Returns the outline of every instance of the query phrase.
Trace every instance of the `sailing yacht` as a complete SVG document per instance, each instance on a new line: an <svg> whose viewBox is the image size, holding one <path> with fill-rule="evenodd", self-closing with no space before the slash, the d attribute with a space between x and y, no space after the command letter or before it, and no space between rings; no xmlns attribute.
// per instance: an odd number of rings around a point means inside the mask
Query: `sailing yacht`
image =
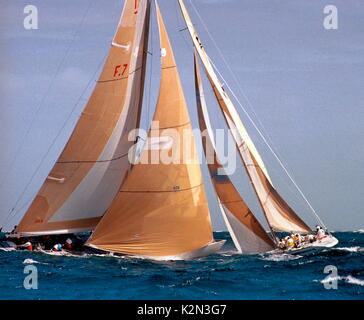
<svg viewBox="0 0 364 320"><path fill-rule="evenodd" d="M100 76L84 110L68 142L38 193L15 230L15 234L24 237L92 231L96 226L120 188L121 183L129 168L128 151L135 141L128 141L129 132L139 126L143 99L144 83L149 32L149 2L141 1L136 15L134 1L125 1L123 12L111 45L109 53Z"/></svg>
<svg viewBox="0 0 364 320"><path fill-rule="evenodd" d="M91 96L66 146L12 236L21 237L67 234L88 231L93 232L85 245L90 248L111 253L160 260L191 259L215 253L224 245L225 240L215 241L212 229L211 218L187 106L171 44L157 2L155 6L159 31L161 67L159 94L152 123L145 143L138 159L150 159L189 146L191 152L187 162L182 151L178 153L177 160L169 163L130 162L129 154L137 139L128 139L129 133L140 126L147 58L151 4L150 0L125 0L123 11L103 69ZM213 152L214 163L208 163L209 173L224 221L238 252L242 254L251 254L281 251L277 232L286 232L307 235L314 234L311 229L287 203L275 188L262 158L245 128L232 100L224 89L193 25L183 1L178 0L195 52L195 78L196 100L200 129L209 133L203 139L205 156L209 145ZM205 99L198 60L200 61L226 123L233 137L238 152L270 229L270 233L266 232L225 172L219 161L209 116L209 107ZM296 252L332 247L339 241L329 233L324 237L290 250ZM179 139L172 135L170 129L178 133ZM188 139L183 133L187 132L192 139Z"/></svg>
<svg viewBox="0 0 364 320"><path fill-rule="evenodd" d="M223 116L234 139L240 156L247 174L249 178L269 226L275 249L279 251L279 240L276 231L301 234L314 234L310 228L295 212L280 195L274 187L263 160L246 130L234 105L218 78L198 34L193 25L189 15L185 6L183 0L178 0L185 21L195 49L203 65L207 77L210 83ZM248 232L241 229L244 224L242 220L237 223L237 216L224 204L226 196L219 188L217 179L216 170L210 167L210 172L219 201L222 213L227 223L227 227L239 252L243 252L243 247L246 241L239 241L238 235L245 234L254 233L255 239L259 233L261 238L261 226L255 224L255 233L251 227ZM197 63L197 60L195 56L195 73L197 104L201 129L206 128L211 128ZM296 253L331 247L337 244L338 240L329 233L322 238L316 237L314 242L303 245L299 248L291 248L289 252ZM234 210L242 213L246 212L245 217L253 216L251 212L239 196L234 198L239 200L237 202L240 208ZM234 231L233 226L237 229L236 225L240 226L240 232ZM228 193L233 198L236 190L233 190ZM223 183L231 184L230 180L225 178ZM209 131L209 141L212 139L211 129ZM321 219L316 215L319 223L322 223Z"/></svg>
<svg viewBox="0 0 364 320"><path fill-rule="evenodd" d="M189 259L216 252L223 245L225 241L214 242L209 210L204 188L200 166L197 156L196 147L193 141L187 140L186 144L192 147L191 159L183 159L183 152L178 153L181 158L169 164L136 164L130 171L114 201L99 223L86 244L93 248L124 254L163 260ZM151 128L148 136L149 142L145 146L140 158L152 158L151 152L161 154L165 150L179 149L184 150L181 145L185 144L184 138L186 131L192 132L191 123L171 45L163 21L157 2L156 4L160 39L161 55L161 74L159 94L153 121L159 123L159 129ZM179 139L172 137L167 129L173 129L177 131Z"/></svg>

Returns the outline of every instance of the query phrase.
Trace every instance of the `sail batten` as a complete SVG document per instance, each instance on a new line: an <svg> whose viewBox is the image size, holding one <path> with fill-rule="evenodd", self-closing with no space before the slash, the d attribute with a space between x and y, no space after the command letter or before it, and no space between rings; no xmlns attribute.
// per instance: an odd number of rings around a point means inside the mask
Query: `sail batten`
<svg viewBox="0 0 364 320"><path fill-rule="evenodd" d="M67 230L93 230L117 193L124 175L129 167L129 163L126 156L130 147L134 143L127 139L128 132L139 125L142 99L144 88L146 54L148 45L150 0L139 1L138 8L138 15L134 13L134 1L126 0L120 20L112 42L120 46L112 45L100 76L84 110L68 142L48 176L53 177L62 177L63 183L57 182L53 179L46 179L37 195L17 227L16 232L20 234L35 232L41 233L46 232L63 233Z"/></svg>
<svg viewBox="0 0 364 320"><path fill-rule="evenodd" d="M86 244L91 247L129 255L148 257L166 257L180 255L197 250L211 243L213 239L209 210L204 188L201 171L193 138L185 140L182 132L187 131L192 135L192 129L187 107L173 53L160 11L156 2L157 17L159 29L161 53L161 74L159 94L151 128L148 135L148 139L138 159L150 159L154 156L161 156L163 152L175 150L183 150L184 145L192 142L190 162L186 163L182 153L177 153L177 161L169 163L144 163L140 161L133 165L117 196ZM153 123L158 123L158 128L153 127ZM178 135L173 136L172 131Z"/></svg>

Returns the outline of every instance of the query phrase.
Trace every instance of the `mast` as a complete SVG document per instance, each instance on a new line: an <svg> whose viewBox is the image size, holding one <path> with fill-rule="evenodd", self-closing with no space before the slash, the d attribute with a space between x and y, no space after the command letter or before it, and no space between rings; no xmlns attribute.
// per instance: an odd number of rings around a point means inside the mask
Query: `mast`
<svg viewBox="0 0 364 320"><path fill-rule="evenodd" d="M93 230L114 198L129 167L127 154L130 147L133 143L126 138L131 130L139 126L146 66L146 55L148 44L150 0L137 1L126 0L120 20L110 48L108 56L93 92L66 146L16 229L16 233L21 236L66 233Z"/></svg>
<svg viewBox="0 0 364 320"><path fill-rule="evenodd" d="M192 23L185 6L182 0L178 0L191 37L197 52L203 64L206 73L228 126L232 132L234 138L240 155L266 218L274 237L274 230L303 233L311 233L310 229L305 223L289 206L274 188L262 159L242 123L241 119L228 95L223 88L210 62L207 54Z"/></svg>
<svg viewBox="0 0 364 320"><path fill-rule="evenodd" d="M211 64L208 56L193 25L183 1L179 0L180 7L185 21L190 35L195 48L200 58L215 93L218 98L220 105L227 114L235 120L236 126L239 131L239 133L244 139L247 143L249 147L252 151L260 166L270 181L270 178L263 161L255 146L247 132L243 124L237 111L232 102L227 94L224 90L222 85L219 80Z"/></svg>
<svg viewBox="0 0 364 320"><path fill-rule="evenodd" d="M88 241L87 245L98 249L130 255L158 258L173 257L186 254L203 248L213 242L212 226L198 158L188 111L171 45L157 3L156 8L159 28L161 52L161 74L159 95L151 129L139 159L149 159L148 163L139 162L132 167L117 196ZM159 161L155 163L150 163L150 159L161 159L171 153L175 155L173 161L166 163ZM185 159L187 146L191 151L189 159ZM186 133L190 135L190 139L186 138Z"/></svg>
<svg viewBox="0 0 364 320"><path fill-rule="evenodd" d="M274 244L238 192L224 170L218 159L210 121L207 109L197 58L195 53L194 57L195 65L195 83L197 106L200 128L203 133L203 145L206 158L208 158L208 167L213 185L219 201L220 209L234 243L239 252L246 254L267 252L275 248Z"/></svg>

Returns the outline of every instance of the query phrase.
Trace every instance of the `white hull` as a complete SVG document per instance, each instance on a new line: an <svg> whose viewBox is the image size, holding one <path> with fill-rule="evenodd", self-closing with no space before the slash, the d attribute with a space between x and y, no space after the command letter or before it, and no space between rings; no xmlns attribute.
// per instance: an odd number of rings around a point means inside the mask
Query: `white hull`
<svg viewBox="0 0 364 320"><path fill-rule="evenodd" d="M150 256L131 256L137 258L148 259L160 261L177 260L190 260L217 253L217 251L221 249L224 244L225 244L226 240L220 240L218 241L214 241L203 247L187 253L179 254L181 255L169 256L158 257ZM80 252L74 253L64 250L56 252L49 250L35 250L49 255L62 256L80 256L94 254L90 252ZM0 251L10 251L17 250L17 246L13 243L9 241L3 241L4 246L0 246ZM108 252L112 256L128 256L118 253ZM99 250L96 246L89 245L89 247Z"/></svg>
<svg viewBox="0 0 364 320"><path fill-rule="evenodd" d="M33 237L45 235L53 235L70 234L77 233L93 231L89 228L75 228L73 229L67 229L51 230L53 231L48 230L37 232L23 232L11 234L8 235L9 238L15 238L19 236L22 237Z"/></svg>
<svg viewBox="0 0 364 320"><path fill-rule="evenodd" d="M134 257L134 258L147 259L159 261L182 260L190 260L217 253L217 251L221 249L221 247L225 244L226 240L220 240L218 241L214 241L203 247L189 252L177 255L171 256L144 256L120 254L121 253L112 252L114 255ZM87 245L91 248L92 248L106 252L106 251L101 249L96 246L91 245Z"/></svg>
<svg viewBox="0 0 364 320"><path fill-rule="evenodd" d="M321 250L333 247L338 244L339 240L334 237L330 235L328 235L321 239L322 240L317 240L311 243L303 245L302 247L298 248L287 249L287 250L278 249L268 252L275 254L280 253L293 254L293 255L297 254L301 254L312 253L312 252Z"/></svg>
<svg viewBox="0 0 364 320"><path fill-rule="evenodd" d="M221 240L217 241L214 241L203 247L190 252L174 256L158 257L150 257L151 259L158 260L190 260L195 259L213 254L216 254L218 250L220 250L224 244L225 244L226 240Z"/></svg>

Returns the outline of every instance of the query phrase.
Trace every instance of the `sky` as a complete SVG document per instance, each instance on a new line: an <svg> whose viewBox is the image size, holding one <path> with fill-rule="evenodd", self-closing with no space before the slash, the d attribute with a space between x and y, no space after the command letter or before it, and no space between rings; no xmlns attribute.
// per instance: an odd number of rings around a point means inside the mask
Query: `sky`
<svg viewBox="0 0 364 320"><path fill-rule="evenodd" d="M359 0L333 1L279 0L193 0L184 0L208 53L251 117L262 131L312 205L330 230L363 230L364 132L364 2ZM0 226L9 231L19 221L64 147L93 88L108 50L123 7L123 0L47 0L0 0L0 151ZM176 0L158 0L171 39L194 128L198 128L193 77L193 50ZM310 211L241 108L237 105L241 117L263 157L277 189L306 222L314 224ZM150 120L157 97L159 82L159 54L154 54L147 66L152 77L147 77L143 126ZM264 225L262 214L242 168L233 173L232 179L251 208ZM226 230L205 167L202 166L213 222L214 230ZM338 29L328 30L323 27L324 7L329 4L338 7ZM24 7L30 4L38 8L38 30L25 30L23 23L25 16ZM211 92L205 85L213 123L216 127L225 128ZM153 7L150 49L153 53L159 53L158 38ZM199 20L195 7L203 21Z"/></svg>

